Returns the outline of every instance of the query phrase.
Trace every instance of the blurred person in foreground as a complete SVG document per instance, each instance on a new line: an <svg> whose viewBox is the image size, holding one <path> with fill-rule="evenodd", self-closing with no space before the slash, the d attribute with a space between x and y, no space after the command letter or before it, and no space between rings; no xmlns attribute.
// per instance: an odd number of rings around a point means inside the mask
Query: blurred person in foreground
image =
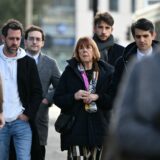
<svg viewBox="0 0 160 160"><path fill-rule="evenodd" d="M43 91L43 98L39 107L36 117L35 121L38 131L39 141L40 145L40 150L38 150L39 146L37 146L35 142L32 146L32 150L31 159L34 160L38 159L39 160L44 160L45 158L45 154L46 152L45 147L47 144L48 131L49 115L49 108L52 104L53 99L54 91L58 83L60 76L60 72L57 65L56 61L48 56L42 53L42 50L41 50L44 45L45 41L45 37L44 32L40 27L33 25L31 25L26 29L25 34L25 40L24 42L27 55L35 59L37 66L41 82ZM48 88L52 86L51 90ZM33 142L34 143L34 139Z"/></svg>
<svg viewBox="0 0 160 160"><path fill-rule="evenodd" d="M134 39L134 42L131 43L127 46L126 47L124 51L123 56L118 59L115 66L115 71L113 76L112 87L112 97L114 97L116 96L119 84L120 84L123 73L128 71L128 65L134 56L136 60L140 60L147 56L150 56L155 53L155 52L157 48L160 44L160 42L155 40L156 35L155 30L153 23L149 20L144 18L142 18L132 23L131 28L132 35Z"/></svg>
<svg viewBox="0 0 160 160"><path fill-rule="evenodd" d="M115 66L116 60L121 56L122 56L124 49L124 47L116 43L115 42L114 37L112 34L113 30L114 20L111 14L107 12L99 12L95 15L94 20L94 26L93 31L94 29L94 34L93 38L97 45L99 49L101 55L101 59L102 59L106 62L107 62L112 65Z"/></svg>
<svg viewBox="0 0 160 160"><path fill-rule="evenodd" d="M100 60L100 54L97 46L93 39L88 37L83 37L78 40L75 48L72 59L68 60L68 65L63 73L61 77L58 85L55 91L54 100L55 104L61 109L61 112L65 112L72 113L73 110L76 110L76 120L73 127L70 132L65 134L61 134L61 150L68 150L67 160L79 159L83 159L90 160L88 159L96 160L100 160L102 148L103 140L106 136L106 130L108 127L108 122L104 116L104 112L107 111L109 112L111 108L110 103L111 98L108 93L112 77L113 71L113 67L105 62Z"/></svg>
<svg viewBox="0 0 160 160"><path fill-rule="evenodd" d="M116 99L112 119L111 118L110 135L111 143L108 144L108 148L104 149L103 156L103 160L111 160L107 158L110 154L114 160L160 160L160 96L160 74L159 70L160 66L160 50L158 50L157 54L152 55L151 57L147 57L140 61L135 62L129 70L129 72L126 76ZM107 153L108 149L111 151Z"/></svg>
<svg viewBox="0 0 160 160"><path fill-rule="evenodd" d="M40 103L42 96L42 90L37 68L34 60L28 56L27 56L25 51L21 47L20 49L20 44L23 32L23 27L21 23L17 20L13 19L9 19L2 27L2 38L4 45L0 45L0 70L2 78L3 88L3 111L4 115L5 123L4 127L0 129L0 160L7 160L9 155L9 151L10 139L12 136L14 145L16 151L16 155L17 159L26 160L30 160L30 155L32 139L32 130L34 127L34 119Z"/></svg>
<svg viewBox="0 0 160 160"><path fill-rule="evenodd" d="M2 104L3 106L3 95L2 88L2 84L1 75L0 78L0 128L2 128L3 127L5 123L3 113L3 109Z"/></svg>

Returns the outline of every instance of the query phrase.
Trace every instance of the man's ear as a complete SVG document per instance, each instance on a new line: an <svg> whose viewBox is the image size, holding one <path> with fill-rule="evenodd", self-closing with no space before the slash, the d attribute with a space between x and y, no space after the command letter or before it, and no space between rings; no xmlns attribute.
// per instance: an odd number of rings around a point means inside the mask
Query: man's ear
<svg viewBox="0 0 160 160"><path fill-rule="evenodd" d="M27 43L25 39L24 40L24 48L26 48L26 43Z"/></svg>
<svg viewBox="0 0 160 160"><path fill-rule="evenodd" d="M5 37L2 35L0 35L0 38L2 41L3 44L5 41Z"/></svg>
<svg viewBox="0 0 160 160"><path fill-rule="evenodd" d="M112 33L114 29L113 30L113 25L111 28Z"/></svg>

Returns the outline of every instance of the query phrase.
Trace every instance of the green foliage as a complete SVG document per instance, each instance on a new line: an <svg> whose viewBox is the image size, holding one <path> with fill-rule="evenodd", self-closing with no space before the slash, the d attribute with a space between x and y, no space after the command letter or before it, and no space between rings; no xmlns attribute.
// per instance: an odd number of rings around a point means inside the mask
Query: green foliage
<svg viewBox="0 0 160 160"><path fill-rule="evenodd" d="M13 18L19 20L25 27L25 5L27 0L0 0L0 27L1 27L3 23L7 21L8 19ZM38 14L38 17L42 17L43 13L43 9L42 9L44 4L48 4L51 3L51 0L33 0L33 13L34 17L35 15L37 16ZM34 19L34 24L39 24L40 19Z"/></svg>
<svg viewBox="0 0 160 160"><path fill-rule="evenodd" d="M0 28L4 22L11 18L17 19L23 23L24 25L25 21L25 0L1 0L0 3Z"/></svg>

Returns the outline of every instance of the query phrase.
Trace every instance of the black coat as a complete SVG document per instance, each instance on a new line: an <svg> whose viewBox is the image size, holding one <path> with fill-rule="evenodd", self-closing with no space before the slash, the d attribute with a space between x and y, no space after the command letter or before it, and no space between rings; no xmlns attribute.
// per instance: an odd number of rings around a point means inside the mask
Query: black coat
<svg viewBox="0 0 160 160"><path fill-rule="evenodd" d="M111 99L108 93L109 87L111 81L113 70L113 69L110 65L103 62L104 61L99 61L98 63L100 70L97 84L96 88L96 92L99 96L99 98L96 102L97 106L98 109L96 113L90 113L86 112L84 108L84 104L82 100L78 101L77 102L74 98L74 94L80 89L85 89L84 83L80 73L78 70L77 66L77 62L74 58L68 61L69 65L66 68L61 77L58 85L55 92L54 99L55 104L63 111L61 112L69 111L76 107L77 107L76 121L74 127L73 127L71 132L67 134L61 135L61 149L64 150L68 149L71 145L94 146L101 146L103 141L103 139L106 135L106 131L108 124L107 119L106 121L104 112L109 112L111 108L110 105Z"/></svg>
<svg viewBox="0 0 160 160"><path fill-rule="evenodd" d="M21 102L22 102L22 106L25 108L24 113L26 115L32 120L35 118L36 114L37 111L42 99L42 88L38 72L36 64L34 60L28 56L26 56L18 60L17 65L17 72L18 90L19 94Z"/></svg>
<svg viewBox="0 0 160 160"><path fill-rule="evenodd" d="M95 33L93 38L97 45L101 55L101 59L110 64L113 66L115 66L117 59L123 55L124 47L114 42L114 38L112 34L108 39L104 41L100 40L96 34Z"/></svg>
<svg viewBox="0 0 160 160"><path fill-rule="evenodd" d="M123 74L123 73L128 71L128 63L134 58L137 53L137 46L135 42L134 42L130 44L125 48L123 55L124 56L119 57L119 58L116 63L115 67L115 71L113 76L112 85L112 90L111 94L113 98L116 96L118 88L122 78ZM153 53L155 53L160 44L160 42L154 40L152 43L153 51Z"/></svg>
<svg viewBox="0 0 160 160"><path fill-rule="evenodd" d="M42 100L42 88L38 72L36 64L34 59L28 56L26 56L17 60L17 75L18 91L22 105L25 109L23 113L29 117L29 122L31 127L32 133L32 149L34 145L38 151L38 147L40 147L38 135L36 126L35 125L35 119L37 111ZM9 160L15 160L16 158L16 156L14 148L13 141L11 141L10 150ZM38 157L38 156L39 155L35 156ZM32 151L31 154L32 156Z"/></svg>

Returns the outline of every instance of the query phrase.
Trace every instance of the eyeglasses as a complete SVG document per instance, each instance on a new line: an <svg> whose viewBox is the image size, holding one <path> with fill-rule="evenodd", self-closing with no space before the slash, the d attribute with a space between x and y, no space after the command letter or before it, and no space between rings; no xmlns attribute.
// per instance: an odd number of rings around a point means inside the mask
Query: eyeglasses
<svg viewBox="0 0 160 160"><path fill-rule="evenodd" d="M42 40L41 38L37 37L28 37L28 40L34 42L34 41L39 42L43 41Z"/></svg>

